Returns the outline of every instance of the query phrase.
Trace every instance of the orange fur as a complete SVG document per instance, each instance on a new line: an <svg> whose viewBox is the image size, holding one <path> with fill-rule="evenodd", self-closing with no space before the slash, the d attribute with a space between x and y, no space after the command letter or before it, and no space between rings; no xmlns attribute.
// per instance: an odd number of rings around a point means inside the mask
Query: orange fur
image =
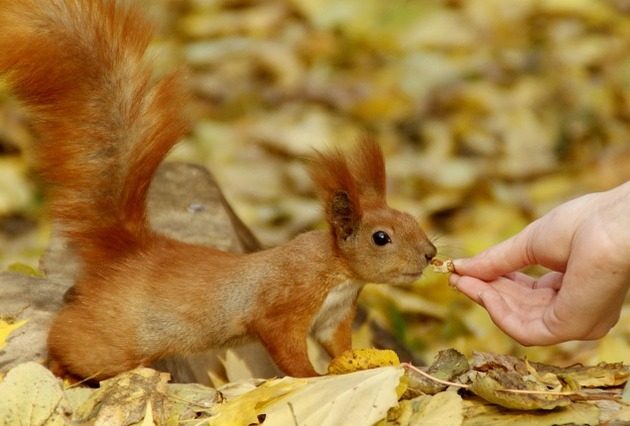
<svg viewBox="0 0 630 426"><path fill-rule="evenodd" d="M378 204L384 201L386 196L386 179L385 166L382 152L379 145L371 137L365 137L359 147L360 152L353 157L353 162L351 165L352 174L357 182L361 182L360 191L361 199L374 202Z"/></svg>
<svg viewBox="0 0 630 426"><path fill-rule="evenodd" d="M331 229L334 235L342 236L349 235L358 224L362 216L361 204L356 181L352 175L347 160L340 151L332 151L326 154L317 152L311 163L310 174L324 206L327 220L331 225Z"/></svg>
<svg viewBox="0 0 630 426"><path fill-rule="evenodd" d="M151 27L143 17L141 11L114 1L53 0L49 1L26 0L22 1L0 0L0 72L5 72L12 89L33 112L35 127L41 137L37 153L40 173L50 185L53 216L65 224L67 232L85 255L98 255L111 245L111 232L127 244L114 244L114 254L118 255L120 248L130 246L127 230L135 234L147 229L145 222L145 200L149 182L165 154L185 132L188 124L181 111L187 97L177 73L154 85L150 84L152 67L142 58L151 38ZM106 158L117 158L119 161L102 161Z"/></svg>
<svg viewBox="0 0 630 426"><path fill-rule="evenodd" d="M349 347L357 296L364 282L407 283L416 280L436 250L411 216L387 207L385 200L385 173L382 154L374 141L364 141L349 158L338 152L316 155L310 169L333 232L317 231L307 232L281 246L247 255L234 254L172 240L150 230L146 218L146 196L153 172L188 125L181 112L187 98L178 72L152 85L150 63L143 58L151 33L139 10L114 0L0 0L0 70L30 111L42 141L36 147L40 172L49 185L54 218L60 222L82 261L82 269L69 298L52 323L48 339L50 361L56 373L66 372L76 377L101 379L169 355L184 355L209 348L234 345L251 338L259 338L280 368L288 374L300 376L316 375L306 352L306 336L311 332L333 357ZM390 238L379 245L377 235Z"/></svg>

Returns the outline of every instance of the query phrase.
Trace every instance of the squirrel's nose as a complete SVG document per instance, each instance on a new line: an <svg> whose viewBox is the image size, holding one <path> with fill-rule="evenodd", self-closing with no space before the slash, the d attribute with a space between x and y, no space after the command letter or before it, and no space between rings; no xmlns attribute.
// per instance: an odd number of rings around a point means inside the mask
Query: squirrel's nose
<svg viewBox="0 0 630 426"><path fill-rule="evenodd" d="M431 242L427 241L427 242L424 255L427 262L429 262L435 257L437 253L437 249Z"/></svg>

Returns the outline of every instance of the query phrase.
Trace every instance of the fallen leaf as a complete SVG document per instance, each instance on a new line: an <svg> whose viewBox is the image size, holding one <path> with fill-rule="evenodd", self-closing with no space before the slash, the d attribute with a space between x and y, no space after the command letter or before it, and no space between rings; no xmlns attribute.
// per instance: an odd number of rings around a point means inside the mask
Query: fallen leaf
<svg viewBox="0 0 630 426"><path fill-rule="evenodd" d="M558 378L568 383L573 383L581 387L595 387L618 386L624 384L630 377L630 367L620 363L600 363L594 366L586 366L578 365L567 367L559 367L542 363L529 361L509 355L498 354L483 352L473 352L472 369L479 371L489 371L495 369L500 369L506 371L513 371L523 375L530 374L534 371L541 382L559 384L549 375L554 375Z"/></svg>
<svg viewBox="0 0 630 426"><path fill-rule="evenodd" d="M326 376L307 380L307 384L266 409L265 426L306 425L330 426L337 425L370 426L384 418L388 410L397 404L398 398L396 391L404 372L403 367L382 367L336 376Z"/></svg>
<svg viewBox="0 0 630 426"><path fill-rule="evenodd" d="M531 411L525 412L506 409L479 399L469 399L464 401L464 426L502 426L508 424L512 426L542 426L572 424L583 425L599 425L599 410L596 406L585 403L574 403L567 407L549 411Z"/></svg>
<svg viewBox="0 0 630 426"><path fill-rule="evenodd" d="M540 373L550 372L556 374L558 377L572 380L583 387L605 387L618 386L627 382L630 375L630 367L621 363L602 363L592 366L580 366L582 365L567 367L563 368L539 363L531 363Z"/></svg>
<svg viewBox="0 0 630 426"><path fill-rule="evenodd" d="M28 362L17 366L9 371L0 386L0 425L28 425L37 426L41 425L54 426L67 424L66 412L70 409L65 399L61 383L52 373L40 364L33 362Z"/></svg>
<svg viewBox="0 0 630 426"><path fill-rule="evenodd" d="M545 385L535 382L525 380L522 376L515 372L498 372L493 370L487 373L476 372L472 377L468 390L488 401L494 403L503 407L522 410L532 410L543 409L548 410L569 405L571 401L567 395L560 394L557 392L550 392ZM532 392L530 393L522 393L517 391ZM518 392L511 392L514 390Z"/></svg>
<svg viewBox="0 0 630 426"><path fill-rule="evenodd" d="M83 422L93 423L97 425L115 425L126 426L141 422L145 418L147 403L151 401L154 415L158 423L167 416L164 412L164 405L167 398L166 393L166 384L169 379L170 375L146 368L138 368L99 383L100 387L80 406L74 412L73 420Z"/></svg>
<svg viewBox="0 0 630 426"><path fill-rule="evenodd" d="M305 388L308 380L289 377L267 381L254 389L224 403L215 405L211 411L213 415L209 420L209 425L214 426L225 426L258 424L258 418L265 410L269 405L299 389ZM270 424L265 420L265 425Z"/></svg>
<svg viewBox="0 0 630 426"><path fill-rule="evenodd" d="M12 272L18 273L23 275L41 278L45 275L40 271L33 267L27 264L19 262L10 264L7 268L7 271Z"/></svg>
<svg viewBox="0 0 630 426"><path fill-rule="evenodd" d="M434 362L426 371L426 373L440 380L450 381L469 370L469 365L467 359L460 353L453 349L448 349L439 352ZM432 380L418 373L411 369L405 371L408 378L408 392L415 396L420 393L427 394L435 394L445 389L447 385Z"/></svg>
<svg viewBox="0 0 630 426"><path fill-rule="evenodd" d="M462 424L463 420L463 400L456 391L445 391L432 395L423 395L410 400L406 400L401 402L398 408L392 409L384 425L408 426L430 426L434 425L447 426L458 426Z"/></svg>
<svg viewBox="0 0 630 426"><path fill-rule="evenodd" d="M385 366L395 366L400 364L400 360L395 352L391 350L382 350L371 348L347 350L332 360L328 367L328 374L342 374L347 373Z"/></svg>
<svg viewBox="0 0 630 426"><path fill-rule="evenodd" d="M192 420L198 418L203 415L209 416L212 407L219 403L223 397L221 393L215 389L195 383L179 384L181 383L168 384L167 394L169 401L167 424L179 424L188 420Z"/></svg>
<svg viewBox="0 0 630 426"><path fill-rule="evenodd" d="M8 320L0 319L0 350L6 345L6 341L9 335L14 331L25 324L27 320L12 321Z"/></svg>

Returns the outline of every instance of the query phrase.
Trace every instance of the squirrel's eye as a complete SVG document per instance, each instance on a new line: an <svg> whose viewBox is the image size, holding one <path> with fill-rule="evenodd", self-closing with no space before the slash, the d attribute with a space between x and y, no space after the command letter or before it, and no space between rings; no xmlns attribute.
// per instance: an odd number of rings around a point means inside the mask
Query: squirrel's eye
<svg viewBox="0 0 630 426"><path fill-rule="evenodd" d="M375 244L379 246L383 246L389 243L391 243L391 239L389 235L386 232L382 231L376 231L372 236L372 238Z"/></svg>

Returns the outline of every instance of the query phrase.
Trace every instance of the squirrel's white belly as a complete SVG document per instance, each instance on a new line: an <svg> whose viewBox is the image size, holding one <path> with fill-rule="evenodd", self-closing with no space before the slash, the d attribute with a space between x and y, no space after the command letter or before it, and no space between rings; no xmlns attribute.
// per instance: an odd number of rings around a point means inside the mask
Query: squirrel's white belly
<svg viewBox="0 0 630 426"><path fill-rule="evenodd" d="M315 317L312 323L311 329L317 339L321 341L328 341L332 336L336 329L338 324L346 317L348 313L353 307L358 294L364 283L349 280L331 289L326 297L319 311Z"/></svg>

